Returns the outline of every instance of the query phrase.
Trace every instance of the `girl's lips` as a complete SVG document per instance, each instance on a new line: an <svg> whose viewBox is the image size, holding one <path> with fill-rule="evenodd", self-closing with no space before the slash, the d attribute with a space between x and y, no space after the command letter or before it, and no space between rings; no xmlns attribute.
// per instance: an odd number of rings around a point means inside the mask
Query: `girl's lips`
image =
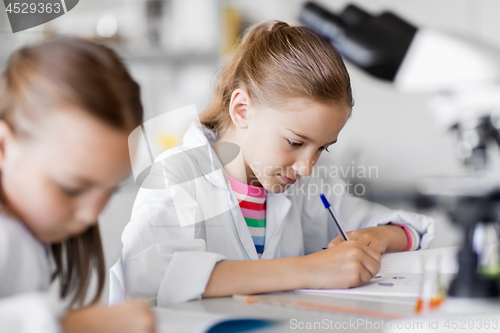
<svg viewBox="0 0 500 333"><path fill-rule="evenodd" d="M281 175L282 180L286 183L288 184L292 184L295 183L296 179L292 179L287 177L283 175Z"/></svg>
<svg viewBox="0 0 500 333"><path fill-rule="evenodd" d="M83 233L83 231L71 231L67 233L67 237L70 238L71 238Z"/></svg>

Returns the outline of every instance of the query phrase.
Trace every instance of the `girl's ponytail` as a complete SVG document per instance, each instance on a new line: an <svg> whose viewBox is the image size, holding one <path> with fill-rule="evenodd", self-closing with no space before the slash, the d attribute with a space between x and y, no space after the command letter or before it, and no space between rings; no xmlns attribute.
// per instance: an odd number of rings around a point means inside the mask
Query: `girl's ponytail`
<svg viewBox="0 0 500 333"><path fill-rule="evenodd" d="M231 124L231 119L228 111L232 92L239 87L238 72L242 58L251 49L250 45L263 35L271 30L276 21L268 21L255 25L247 30L240 42L240 44L229 62L220 73L211 102L205 110L200 116L200 122L218 134L224 133L228 129Z"/></svg>
<svg viewBox="0 0 500 333"><path fill-rule="evenodd" d="M322 39L306 27L289 26L286 22L274 21L268 21L250 27L244 35L238 48L229 62L222 71L218 79L212 99L208 106L200 116L200 122L218 134L222 134L230 127L232 123L229 113L229 107L231 96L234 90L240 88L247 90L254 103L279 108L288 97L301 97L327 103L341 103L352 107L353 103L349 76L340 55L328 41Z"/></svg>

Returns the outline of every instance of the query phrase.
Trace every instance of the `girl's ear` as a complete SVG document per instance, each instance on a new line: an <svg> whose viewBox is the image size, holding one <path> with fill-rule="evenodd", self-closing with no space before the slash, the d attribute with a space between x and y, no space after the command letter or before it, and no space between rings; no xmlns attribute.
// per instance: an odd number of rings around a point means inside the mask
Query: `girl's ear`
<svg viewBox="0 0 500 333"><path fill-rule="evenodd" d="M0 169L3 164L5 157L6 145L10 142L11 142L14 136L12 130L8 124L4 121L0 119Z"/></svg>
<svg viewBox="0 0 500 333"><path fill-rule="evenodd" d="M244 129L248 127L249 107L251 105L251 101L250 97L246 91L242 89L237 89L233 91L230 102L229 110L231 118L235 126L238 128Z"/></svg>

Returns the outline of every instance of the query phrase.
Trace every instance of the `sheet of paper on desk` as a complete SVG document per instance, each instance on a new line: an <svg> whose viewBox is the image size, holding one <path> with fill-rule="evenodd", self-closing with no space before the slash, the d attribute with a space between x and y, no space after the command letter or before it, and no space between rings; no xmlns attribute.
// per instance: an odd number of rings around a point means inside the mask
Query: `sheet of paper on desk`
<svg viewBox="0 0 500 333"><path fill-rule="evenodd" d="M391 253L382 255L382 259L380 271L382 273L422 273L422 258L435 256L439 255L440 261L440 273L445 274L454 274L458 273L457 254L459 249L458 245L453 247L445 247L432 249L407 252Z"/></svg>
<svg viewBox="0 0 500 333"><path fill-rule="evenodd" d="M302 293L333 294L379 296L412 297L418 297L422 280L422 267L421 258L423 257L440 255L440 263L441 281L446 288L458 270L458 266L456 262L456 255L459 247L447 247L435 249L407 252L384 254L382 257L381 269L369 282L358 287L347 289L303 289L295 291Z"/></svg>
<svg viewBox="0 0 500 333"><path fill-rule="evenodd" d="M256 329L273 325L273 323L268 321L258 319L232 316L227 315L199 312L193 312L174 310L166 308L155 308L154 310L156 321L156 333L202 333L245 332L249 330Z"/></svg>

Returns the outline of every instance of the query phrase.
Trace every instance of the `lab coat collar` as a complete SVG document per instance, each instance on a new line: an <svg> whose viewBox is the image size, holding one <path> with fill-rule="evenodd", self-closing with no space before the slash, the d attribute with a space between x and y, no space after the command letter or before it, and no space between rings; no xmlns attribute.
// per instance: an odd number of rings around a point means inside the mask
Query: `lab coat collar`
<svg viewBox="0 0 500 333"><path fill-rule="evenodd" d="M206 163L206 159L210 159L211 169L216 170L222 169L222 173L223 177L215 177L216 174L202 171L203 175L212 185L225 189L227 192L227 200L233 203L230 211L231 217L238 235L239 240L246 255L250 259L258 259L258 257L253 240L249 232L248 227L241 212L238 202L232 191L224 168L220 160L212 147L212 142L208 138L214 139L215 137L209 129L198 123L193 123L186 132L183 138L183 148L188 149L193 149L204 146L208 146L207 154L200 155L199 159L205 159L204 161L197 161L199 165ZM226 232L231 232L231 230L226 228Z"/></svg>
<svg viewBox="0 0 500 333"><path fill-rule="evenodd" d="M223 171L224 179L218 177L218 173L213 172L224 168L212 146L213 143L206 137L210 132L213 134L209 129L197 122L190 125L183 137L182 141L182 145L184 148L191 149L198 148L204 146L208 147L207 155L202 157L210 160L212 172L203 172L203 176L215 186L227 189L229 189L229 183ZM200 161L200 163L206 163L206 161ZM213 138L215 138L214 134Z"/></svg>
<svg viewBox="0 0 500 333"><path fill-rule="evenodd" d="M275 258L283 231L285 218L291 208L292 202L287 193L276 194L267 192L266 197L267 204L266 219L266 227L264 251L260 259L270 259ZM236 209L232 209L231 212L240 240L245 251L250 259L255 260L259 259L254 243L245 220L242 214L241 209L237 209L238 205L236 204ZM237 203L234 194L230 191L233 200Z"/></svg>
<svg viewBox="0 0 500 333"><path fill-rule="evenodd" d="M217 170L222 169L224 177L216 177L210 173L203 176L215 186L223 188L228 191L228 200L233 200L235 206L231 210L231 215L243 247L246 253L249 258L255 260L259 259L255 247L254 243L240 209L236 198L232 192L226 173L220 160L212 147L212 143L207 137L216 138L209 129L198 123L193 123L186 132L183 138L183 146L188 149L208 145L208 156L211 161L213 170ZM278 194L267 192L266 197L267 202L266 223L266 237L264 251L260 259L271 259L275 257L284 228L284 224L285 218L291 208L292 202L287 191Z"/></svg>
<svg viewBox="0 0 500 333"><path fill-rule="evenodd" d="M291 200L286 192L277 194L268 192L266 198L267 202L266 223L266 235L264 251L260 259L272 259L276 257L276 252L278 248L284 228L284 223L286 215L288 214L292 204Z"/></svg>
<svg viewBox="0 0 500 333"><path fill-rule="evenodd" d="M235 206L231 210L231 215L238 234L239 239L243 248L246 253L247 257L252 260L259 260L258 255L256 251L255 245L252 238L245 220L243 216L237 200L232 191L229 191L230 200L234 200Z"/></svg>

